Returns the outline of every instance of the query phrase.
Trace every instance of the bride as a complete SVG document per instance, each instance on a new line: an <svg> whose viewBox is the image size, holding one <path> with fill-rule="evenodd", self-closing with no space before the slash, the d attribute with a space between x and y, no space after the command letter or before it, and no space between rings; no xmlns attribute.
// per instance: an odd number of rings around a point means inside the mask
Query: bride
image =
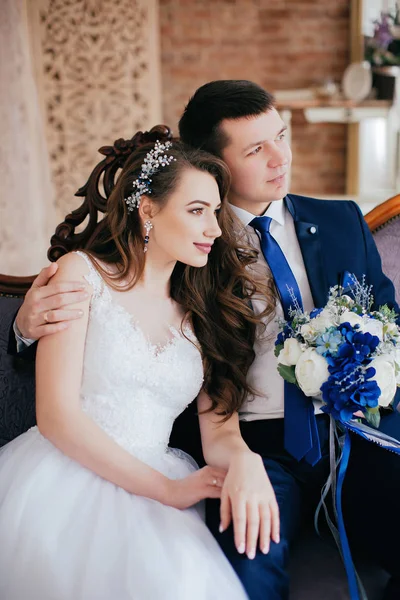
<svg viewBox="0 0 400 600"><path fill-rule="evenodd" d="M5 600L240 600L247 598L242 586L204 522L202 499L222 497L222 530L233 520L238 551L252 556L258 543L267 552L270 538L278 539L279 517L275 499L259 455L252 454L239 434L237 410L249 389L245 377L253 358L253 341L260 317L255 317L248 302L257 289L245 270L254 257L234 244L230 212L225 200L230 178L224 163L203 152L185 149L178 141L141 145L131 154L109 199L106 214L87 250L62 256L55 278L59 281L87 281L87 301L77 305L85 315L61 331L40 340L36 360L36 397L37 425L0 450L0 597ZM209 466L200 469L186 453L167 448L173 421L197 395L204 455Z"/></svg>

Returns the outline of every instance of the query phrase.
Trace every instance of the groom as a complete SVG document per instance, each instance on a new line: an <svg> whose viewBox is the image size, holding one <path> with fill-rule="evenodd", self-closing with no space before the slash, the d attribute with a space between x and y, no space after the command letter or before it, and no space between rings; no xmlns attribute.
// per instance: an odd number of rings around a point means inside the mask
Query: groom
<svg viewBox="0 0 400 600"><path fill-rule="evenodd" d="M233 178L229 200L241 224L242 233L259 252L258 267L275 280L277 297L277 317L287 313L286 285L290 284L306 311L325 305L330 287L342 282L346 270L361 279L365 274L367 285L373 285L376 306L387 303L398 311L391 282L383 275L380 259L371 235L359 209L354 202L317 200L287 193L291 154L286 138L286 128L274 106L272 95L250 81L215 81L201 87L190 100L180 121L179 130L183 141L219 156L228 164ZM317 401L306 403L295 387L284 383L277 372L273 341L278 332L275 322L267 323L266 340L256 346L256 357L248 375L251 384L261 395L246 402L240 411L242 435L250 448L262 456L280 508L281 540L279 544L272 543L268 555L258 552L253 561L236 551L231 528L219 535L219 505L210 501L208 508L208 523L242 581L251 600L284 600L288 598L289 582L287 567L290 547L302 522L316 507L322 486L328 475L328 421ZM399 519L396 515L400 492L400 458L360 439L353 439L352 454L343 492L344 516L352 548L365 550L371 559L380 564L392 576L383 600L400 600L400 589L398 541L400 537ZM60 298L50 283L46 284L56 266L52 265L40 275L17 315L16 324L23 336L37 339L70 318L80 318L76 311L68 311L68 304L76 300L76 296ZM195 414L189 410L178 419L171 438L171 445L180 447L199 457L199 444L194 434L197 423ZM400 434L398 413L383 420L383 426L390 434ZM254 310L262 310L262 303L253 302Z"/></svg>

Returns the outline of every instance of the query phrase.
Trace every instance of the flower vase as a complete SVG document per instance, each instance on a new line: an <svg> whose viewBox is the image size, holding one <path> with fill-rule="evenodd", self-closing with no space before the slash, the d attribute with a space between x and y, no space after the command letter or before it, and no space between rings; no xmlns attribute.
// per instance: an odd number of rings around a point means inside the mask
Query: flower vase
<svg viewBox="0 0 400 600"><path fill-rule="evenodd" d="M382 100L394 100L396 82L396 78L400 76L400 67L396 66L384 66L382 67L373 67L373 88L375 88L377 92L377 99Z"/></svg>

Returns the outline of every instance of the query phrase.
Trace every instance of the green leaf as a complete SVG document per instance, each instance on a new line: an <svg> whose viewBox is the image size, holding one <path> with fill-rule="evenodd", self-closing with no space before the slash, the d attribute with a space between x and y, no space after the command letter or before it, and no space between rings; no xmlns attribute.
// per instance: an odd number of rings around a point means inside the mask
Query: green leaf
<svg viewBox="0 0 400 600"><path fill-rule="evenodd" d="M278 371L282 378L290 383L297 384L297 382L295 374L295 366L290 366L282 365L280 362L278 366Z"/></svg>
<svg viewBox="0 0 400 600"><path fill-rule="evenodd" d="M382 315L384 319L387 319L387 321L392 323L396 322L398 315L394 309L390 309L386 304L384 305L379 307L378 312Z"/></svg>
<svg viewBox="0 0 400 600"><path fill-rule="evenodd" d="M278 344L277 346L276 344L274 351L275 357L278 357L281 350L283 349L284 345L282 344Z"/></svg>

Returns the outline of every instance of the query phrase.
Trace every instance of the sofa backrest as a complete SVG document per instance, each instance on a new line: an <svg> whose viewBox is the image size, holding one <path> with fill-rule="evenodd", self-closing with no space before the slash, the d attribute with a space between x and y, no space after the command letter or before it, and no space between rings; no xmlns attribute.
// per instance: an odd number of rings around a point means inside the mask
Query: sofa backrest
<svg viewBox="0 0 400 600"><path fill-rule="evenodd" d="M382 260L382 265L384 273L389 277L393 283L396 291L396 301L400 306L400 216L397 216L376 230L373 234L376 243Z"/></svg>
<svg viewBox="0 0 400 600"><path fill-rule="evenodd" d="M379 251L382 261L383 272L391 279L395 287L396 293L396 302L400 304L400 208L400 194L397 194L374 208L365 215L365 219L373 235Z"/></svg>

